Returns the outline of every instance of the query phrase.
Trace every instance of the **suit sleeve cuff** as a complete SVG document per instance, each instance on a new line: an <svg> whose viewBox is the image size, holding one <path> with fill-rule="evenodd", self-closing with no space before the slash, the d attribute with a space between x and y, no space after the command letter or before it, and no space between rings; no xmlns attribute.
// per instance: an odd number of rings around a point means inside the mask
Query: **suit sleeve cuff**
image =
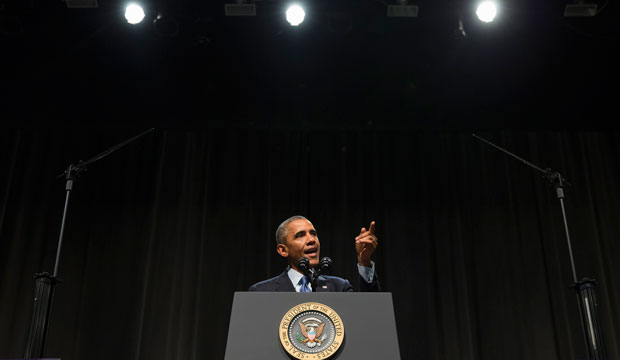
<svg viewBox="0 0 620 360"><path fill-rule="evenodd" d="M375 269L375 265L374 261L371 261L371 267L363 266L362 267L359 263L357 264L359 273L363 280L368 283L372 283L374 279Z"/></svg>

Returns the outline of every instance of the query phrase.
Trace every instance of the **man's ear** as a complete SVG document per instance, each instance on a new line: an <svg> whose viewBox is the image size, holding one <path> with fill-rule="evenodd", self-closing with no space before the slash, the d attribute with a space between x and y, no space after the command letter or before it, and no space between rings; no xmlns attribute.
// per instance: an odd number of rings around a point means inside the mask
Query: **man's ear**
<svg viewBox="0 0 620 360"><path fill-rule="evenodd" d="M276 250L279 255L285 258L289 257L288 256L288 247L284 244L277 244Z"/></svg>

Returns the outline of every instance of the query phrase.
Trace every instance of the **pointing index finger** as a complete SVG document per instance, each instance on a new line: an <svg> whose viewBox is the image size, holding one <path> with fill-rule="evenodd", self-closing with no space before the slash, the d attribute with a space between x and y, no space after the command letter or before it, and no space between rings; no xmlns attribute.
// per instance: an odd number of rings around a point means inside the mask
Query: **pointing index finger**
<svg viewBox="0 0 620 360"><path fill-rule="evenodd" d="M369 230L370 234L375 235L375 223L373 220L370 225Z"/></svg>

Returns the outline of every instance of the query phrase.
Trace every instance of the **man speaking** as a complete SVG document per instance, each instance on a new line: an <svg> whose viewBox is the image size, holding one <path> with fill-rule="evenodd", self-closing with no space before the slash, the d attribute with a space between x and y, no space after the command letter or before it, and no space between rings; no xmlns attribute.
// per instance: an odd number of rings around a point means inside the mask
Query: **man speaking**
<svg viewBox="0 0 620 360"><path fill-rule="evenodd" d="M353 291L351 283L347 280L339 277L322 275L313 278L314 270L320 262L320 244L316 230L310 221L304 217L299 215L288 218L280 224L276 232L276 250L280 256L286 258L289 266L283 273L276 277L256 283L250 287L248 291L297 292L342 292ZM375 223L373 220L368 229L362 228L359 235L355 239L355 245L358 261L358 268L360 276L360 290L366 292L381 291L379 283L375 273L374 263L370 259L378 244L375 234Z"/></svg>

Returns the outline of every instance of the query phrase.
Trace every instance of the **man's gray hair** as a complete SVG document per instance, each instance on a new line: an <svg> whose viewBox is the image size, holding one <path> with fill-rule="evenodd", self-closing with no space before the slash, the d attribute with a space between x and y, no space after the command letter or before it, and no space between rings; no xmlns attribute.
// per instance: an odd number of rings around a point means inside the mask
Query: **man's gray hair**
<svg viewBox="0 0 620 360"><path fill-rule="evenodd" d="M276 238L276 243L279 244L286 244L286 239L288 228L289 223L296 220L305 220L309 221L308 219L303 216L299 215L295 215L287 219L280 224L277 229L275 234Z"/></svg>

